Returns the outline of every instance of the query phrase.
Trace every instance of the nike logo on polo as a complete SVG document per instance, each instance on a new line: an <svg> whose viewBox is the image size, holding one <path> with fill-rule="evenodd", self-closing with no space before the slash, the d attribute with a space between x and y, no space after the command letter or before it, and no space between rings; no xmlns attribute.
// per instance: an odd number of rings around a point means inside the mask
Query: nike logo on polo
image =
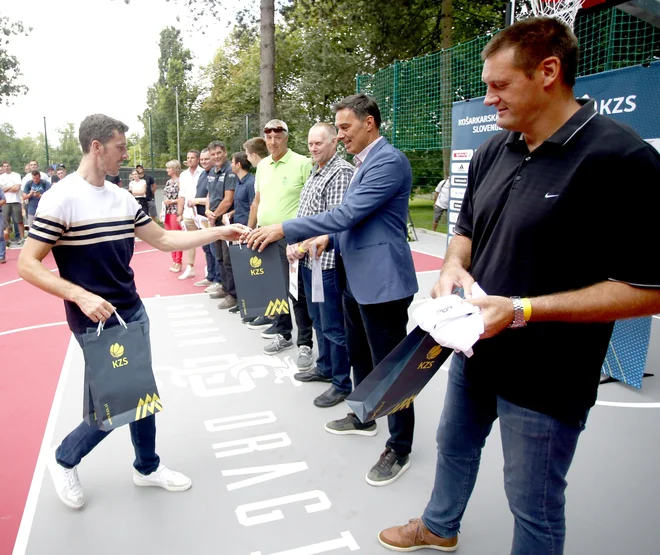
<svg viewBox="0 0 660 555"><path fill-rule="evenodd" d="M550 194L549 192L545 194L545 197L546 199L550 198L554 198L559 196L559 194Z"/></svg>

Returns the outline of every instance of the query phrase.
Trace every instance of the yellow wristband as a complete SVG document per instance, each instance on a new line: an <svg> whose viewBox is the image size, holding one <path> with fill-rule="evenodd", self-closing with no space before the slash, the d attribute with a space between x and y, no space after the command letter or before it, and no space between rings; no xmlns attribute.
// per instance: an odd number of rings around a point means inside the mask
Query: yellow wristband
<svg viewBox="0 0 660 555"><path fill-rule="evenodd" d="M531 319L532 311L531 301L527 298L522 298L521 302L523 306L524 320L527 322Z"/></svg>
<svg viewBox="0 0 660 555"><path fill-rule="evenodd" d="M298 246L298 250L302 253L306 253L306 252L299 244Z"/></svg>

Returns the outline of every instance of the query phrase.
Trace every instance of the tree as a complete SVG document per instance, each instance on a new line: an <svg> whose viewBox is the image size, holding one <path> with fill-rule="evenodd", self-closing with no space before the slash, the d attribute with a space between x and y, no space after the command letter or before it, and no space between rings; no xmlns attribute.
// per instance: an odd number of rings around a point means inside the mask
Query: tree
<svg viewBox="0 0 660 555"><path fill-rule="evenodd" d="M67 123L65 127L57 129L59 136L59 145L52 149L52 153L51 158L53 162L58 164L63 163L69 172L74 171L79 165L82 153L76 131L73 123Z"/></svg>
<svg viewBox="0 0 660 555"><path fill-rule="evenodd" d="M275 11L274 0L261 0L261 40L260 51L261 55L260 74L260 123L262 129L268 121L274 118L275 114L275 26L274 17Z"/></svg>
<svg viewBox="0 0 660 555"><path fill-rule="evenodd" d="M18 21L13 21L6 17L0 15L0 100L9 106L11 98L20 94L25 94L28 90L26 86L20 83L19 79L21 75L19 61L14 55L10 54L7 49L13 36L27 35L31 29L24 27L22 23Z"/></svg>

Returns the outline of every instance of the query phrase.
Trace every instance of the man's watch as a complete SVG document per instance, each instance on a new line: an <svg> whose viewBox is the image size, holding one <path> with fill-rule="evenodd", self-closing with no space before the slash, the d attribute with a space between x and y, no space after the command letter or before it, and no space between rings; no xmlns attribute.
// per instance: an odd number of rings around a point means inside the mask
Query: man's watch
<svg viewBox="0 0 660 555"><path fill-rule="evenodd" d="M513 304L514 312L514 319L508 327L514 329L519 328L526 327L526 322L524 316L524 307L521 298L515 296L511 298Z"/></svg>

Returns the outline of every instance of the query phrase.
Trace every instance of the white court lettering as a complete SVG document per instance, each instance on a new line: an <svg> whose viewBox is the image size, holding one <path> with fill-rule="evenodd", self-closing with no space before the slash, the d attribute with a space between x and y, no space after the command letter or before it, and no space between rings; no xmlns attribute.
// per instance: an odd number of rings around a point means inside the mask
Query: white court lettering
<svg viewBox="0 0 660 555"><path fill-rule="evenodd" d="M307 504L304 507L307 513L313 513L328 510L332 505L327 495L323 491L317 490L301 493L238 506L235 511L237 515L239 523L246 527L275 521L285 519L281 510L275 510L265 514L252 516L248 516L248 513L295 503L305 501L316 500L316 502Z"/></svg>
<svg viewBox="0 0 660 555"><path fill-rule="evenodd" d="M352 536L350 532L342 532L340 538L302 547L292 549L269 554L262 554L262 551L253 552L249 555L315 555L344 548L349 548L350 551L355 551L360 549L358 544Z"/></svg>
<svg viewBox="0 0 660 555"><path fill-rule="evenodd" d="M208 432L216 432L243 428L273 423L278 420L272 411L260 412L207 420L204 423L205 427Z"/></svg>
<svg viewBox="0 0 660 555"><path fill-rule="evenodd" d="M224 458L238 455L290 446L292 442L286 432L278 432L278 433L267 435L248 438L212 444L212 448L217 451L215 454L216 458ZM225 449L231 447L236 447L239 446L245 446L237 449Z"/></svg>
<svg viewBox="0 0 660 555"><path fill-rule="evenodd" d="M272 465L226 470L221 471L223 476L238 476L256 474L260 475L248 479L232 483L227 485L227 490L232 491L279 478L307 470L309 466L304 462L296 462L292 463L287 463Z"/></svg>

